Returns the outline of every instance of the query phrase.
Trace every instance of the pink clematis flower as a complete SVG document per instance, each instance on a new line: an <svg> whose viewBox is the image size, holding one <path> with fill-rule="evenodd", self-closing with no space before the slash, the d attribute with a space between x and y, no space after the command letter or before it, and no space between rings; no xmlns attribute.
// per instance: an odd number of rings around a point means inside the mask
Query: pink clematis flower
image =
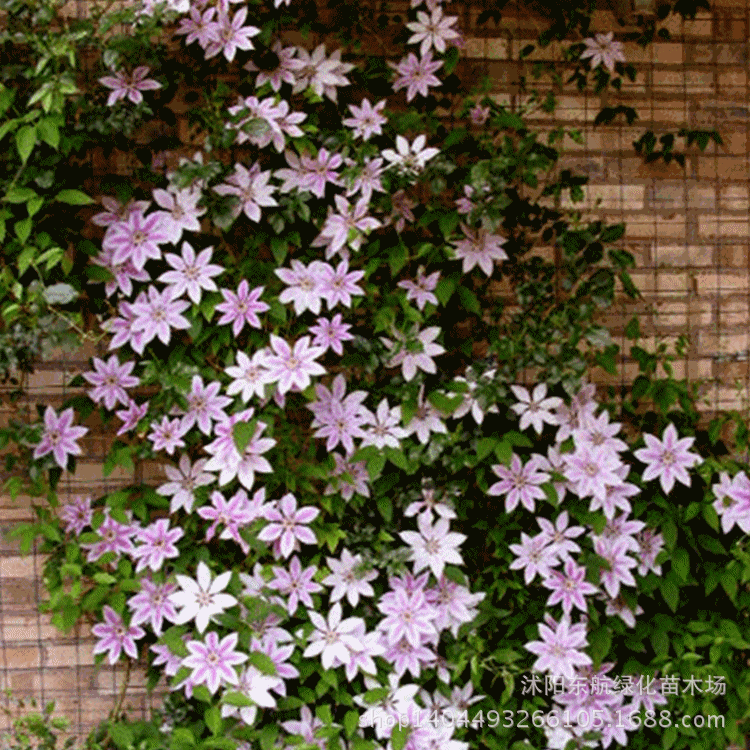
<svg viewBox="0 0 750 750"><path fill-rule="evenodd" d="M160 89L161 84L155 80L146 78L150 69L145 66L139 66L129 75L121 71L115 71L113 76L100 77L99 82L108 88L112 89L107 101L107 106L112 106L118 101L126 97L134 104L140 104L143 100L142 91Z"/></svg>
<svg viewBox="0 0 750 750"><path fill-rule="evenodd" d="M126 626L121 616L108 605L104 606L104 623L98 623L92 627L92 633L99 638L93 649L94 654L108 652L109 663L113 665L117 662L123 650L131 659L137 659L138 653L135 640L144 637L145 631L137 625Z"/></svg>
<svg viewBox="0 0 750 750"><path fill-rule="evenodd" d="M35 448L33 455L34 459L38 459L52 452L57 465L62 469L66 468L69 455L80 455L82 450L76 441L89 431L86 427L73 426L74 414L73 408L67 409L58 417L53 409L48 406L45 411L44 420L45 428L40 441Z"/></svg>
<svg viewBox="0 0 750 750"><path fill-rule="evenodd" d="M315 534L306 526L317 517L320 511L316 508L308 506L298 509L296 498L290 492L280 499L278 508L274 507L268 508L265 513L265 517L270 523L262 529L258 536L261 541L272 542L279 540L279 549L282 557L289 557L293 551L297 542L308 544L316 544Z"/></svg>
<svg viewBox="0 0 750 750"><path fill-rule="evenodd" d="M690 437L679 439L677 431L672 423L664 431L661 441L653 435L644 434L644 438L647 447L634 452L636 458L644 463L648 464L643 473L643 479L647 481L658 478L664 493L670 493L676 480L689 487L692 482L687 470L701 461L700 456L689 451L696 438Z"/></svg>

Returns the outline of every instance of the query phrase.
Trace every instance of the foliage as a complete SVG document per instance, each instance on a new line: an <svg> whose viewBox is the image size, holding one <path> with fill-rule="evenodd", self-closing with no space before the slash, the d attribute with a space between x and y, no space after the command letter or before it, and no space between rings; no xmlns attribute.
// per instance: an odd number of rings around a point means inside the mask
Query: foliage
<svg viewBox="0 0 750 750"><path fill-rule="evenodd" d="M64 632L83 619L95 624L97 660L143 664L151 686L168 689L163 710L152 722L128 718L125 693L87 742L92 749L379 748L564 746L570 735L552 731L549 696L528 694L523 679L549 669L530 657L547 627L573 614L548 599L554 576L526 580L515 545L550 522L580 527L576 562L593 591L576 625L584 674L725 679L715 700L682 692L669 703L673 724L649 716L649 704L628 703L628 729L594 742L708 749L736 742L748 713L746 519L728 507L743 487L742 466L699 423L695 389L674 377L669 352L640 347L637 323L627 327L641 375L599 410L586 383L596 366L615 375L619 349L597 318L620 294L639 295L629 275L635 259L618 245L626 227L592 220L562 204L580 202L587 179L558 165L567 138L581 142L580 132L557 127L545 137L528 124L532 114L555 112L556 98L527 90L515 110L489 97L487 82L462 82L454 20L428 34L423 9L398 19L359 4L333 2L324 16L313 2L202 6L182 0L97 11L88 19L63 19L57 2L8 1L0 131L8 143L1 174L8 235L2 268L4 336L31 331L31 341L11 338L8 369L29 370L42 341L65 331L108 344L110 352L70 384L86 390L55 410L22 413L0 435L14 473L7 489L40 497L35 520L14 530L25 552L40 538L47 598L40 606ZM169 483L134 482L105 496L58 504L62 471L74 472L79 439L98 422L117 434L105 460L105 474L151 459L165 465ZM616 91L634 72L611 45L596 65L588 32L592 7L557 3L539 43L574 38L566 53L577 66L570 84ZM108 175L97 185L83 154L130 158L133 176ZM683 438L683 474L671 475L675 454L644 458L674 427ZM613 464L608 483L588 491L574 464L588 452L591 476ZM186 104L196 140L181 151L173 107ZM676 718L721 712L726 725L697 730ZM343 55L298 40L335 29ZM657 152L653 134L638 141L646 154L677 157L667 136ZM618 457L589 446L610 426ZM715 133L681 130L678 135L704 149ZM601 113L601 122L638 115L620 104ZM367 723L376 710L389 711L397 727ZM611 577L624 558L638 577ZM640 21L642 43L652 40L656 26ZM402 44L420 44L420 54L399 58ZM90 194L100 194L105 210L92 216ZM674 11L689 16L695 9L678 3Z"/></svg>

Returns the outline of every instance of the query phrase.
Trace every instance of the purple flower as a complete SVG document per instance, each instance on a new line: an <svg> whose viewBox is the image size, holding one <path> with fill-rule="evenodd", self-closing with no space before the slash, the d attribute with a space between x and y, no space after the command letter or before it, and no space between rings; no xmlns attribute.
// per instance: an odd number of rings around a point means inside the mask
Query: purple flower
<svg viewBox="0 0 750 750"><path fill-rule="evenodd" d="M368 582L378 577L377 570L362 570L363 562L361 555L352 555L348 550L343 549L340 560L331 557L326 558L328 567L332 572L322 581L325 585L334 587L330 594L330 602L336 602L345 596L351 606L357 607L360 596L374 596L374 590Z"/></svg>
<svg viewBox="0 0 750 750"><path fill-rule="evenodd" d="M213 188L215 192L221 195L233 195L239 197L239 203L234 209L234 217L238 216L243 210L248 219L257 222L261 221L261 207L273 207L279 205L272 196L277 187L268 184L272 171L261 172L259 163L254 164L250 170L246 169L241 163L235 163L235 173L228 176L226 182Z"/></svg>
<svg viewBox="0 0 750 750"><path fill-rule="evenodd" d="M463 260L462 269L463 273L469 273L477 264L488 277L492 275L494 268L493 263L505 260L509 257L502 248L506 241L501 235L489 234L485 229L473 230L462 224L462 228L465 238L454 243L454 258Z"/></svg>
<svg viewBox="0 0 750 750"><path fill-rule="evenodd" d="M316 157L302 156L300 162L303 173L300 190L308 190L319 198L324 198L326 184L341 185L340 179L337 170L343 162L342 156L337 153L330 153L326 148L321 148Z"/></svg>
<svg viewBox="0 0 750 750"><path fill-rule="evenodd" d="M117 433L120 436L134 429L137 425L147 414L149 405L148 401L139 406L134 400L130 399L125 410L120 410L115 412L116 415L123 423Z"/></svg>
<svg viewBox="0 0 750 750"><path fill-rule="evenodd" d="M219 325L233 324L233 336L238 336L245 324L260 329L262 325L257 313L264 312L270 309L267 303L259 301L264 289L263 285L250 291L248 281L244 278L240 283L236 294L228 290L222 289L221 292L225 301L216 305L216 310L225 314L218 320Z"/></svg>
<svg viewBox="0 0 750 750"><path fill-rule="evenodd" d="M122 617L109 606L105 605L103 613L105 622L96 624L92 628L92 633L100 639L93 648L93 654L108 652L109 663L113 665L117 662L123 649L131 659L137 659L138 654L135 639L143 638L145 631L137 625L125 626Z"/></svg>
<svg viewBox="0 0 750 750"><path fill-rule="evenodd" d="M185 442L181 438L185 435L189 428L185 428L181 419L176 419L170 420L168 416L163 416L161 422L152 421L151 426L152 432L148 435L148 439L152 442L154 451L164 450L171 456L177 448L185 447Z"/></svg>
<svg viewBox="0 0 750 750"><path fill-rule="evenodd" d="M283 557L289 557L298 541L307 544L316 544L315 534L306 526L319 515L319 510L310 506L306 506L298 510L296 498L290 492L280 499L279 509L272 507L266 510L265 517L270 523L260 531L257 538L263 541L272 542L279 540L279 551Z"/></svg>
<svg viewBox="0 0 750 750"><path fill-rule="evenodd" d="M232 399L226 396L218 395L221 387L221 383L213 382L204 387L202 378L195 374L192 379L191 389L186 398L188 405L188 410L183 419L183 426L188 430L196 423L203 434L210 435L212 431L212 422L226 419L224 408L232 403Z"/></svg>
<svg viewBox="0 0 750 750"><path fill-rule="evenodd" d="M555 551L549 543L549 539L543 534L530 537L521 531L521 544L512 544L508 547L516 556L509 569L524 569L524 579L527 586L531 583L538 573L544 579L550 575L551 568L559 562Z"/></svg>
<svg viewBox="0 0 750 750"><path fill-rule="evenodd" d="M180 26L174 33L186 36L185 44L188 45L198 40L200 46L205 50L211 42L219 43L218 29L220 25L212 20L216 12L216 8L212 7L206 10L202 13L197 7L190 7L190 17L180 19Z"/></svg>
<svg viewBox="0 0 750 750"><path fill-rule="evenodd" d="M396 367L401 366L404 379L408 382L414 378L418 369L431 374L435 374L437 369L433 358L442 354L446 351L442 345L434 343L441 330L438 326L433 326L424 329L413 335L408 344L406 335L399 331L393 333L402 345L387 363L385 367ZM388 338L381 337L382 342L392 350L396 349L396 344Z"/></svg>
<svg viewBox="0 0 750 750"><path fill-rule="evenodd" d="M616 62L625 62L626 60L622 43L618 41L614 41L614 32L596 34L594 38L588 38L584 40L586 48L580 55L581 60L591 58L590 63L592 70L603 63L610 73L614 71Z"/></svg>
<svg viewBox="0 0 750 750"><path fill-rule="evenodd" d="M180 459L178 469L168 465L164 467L167 476L170 481L158 487L156 491L160 494L171 498L170 507L170 513L174 513L183 506L186 512L191 512L195 497L195 489L201 486L210 485L215 479L214 475L203 471L207 459L198 460L191 466L189 457L185 453Z"/></svg>
<svg viewBox="0 0 750 750"><path fill-rule="evenodd" d="M408 103L418 94L426 98L429 94L429 87L442 85L440 79L433 74L444 64L442 60L432 60L432 54L429 50L421 59L410 53L397 64L389 62L389 66L397 72L398 76L393 83L394 92L403 88L407 89L406 99Z"/></svg>
<svg viewBox="0 0 750 750"><path fill-rule="evenodd" d="M283 339L271 333L270 340L273 353L269 353L266 359L266 363L271 381L278 381L278 390L282 395L294 387L303 390L309 386L312 376L324 375L327 370L315 360L324 353L323 347L310 346L310 336L304 336L296 341L293 348Z"/></svg>
<svg viewBox="0 0 750 750"><path fill-rule="evenodd" d="M636 582L630 570L638 565L637 561L627 554L628 550L627 542L621 539L612 543L600 538L595 542L595 552L609 563L610 569L600 569L600 577L607 592L613 599L618 597L621 584L635 586Z"/></svg>
<svg viewBox="0 0 750 750"><path fill-rule="evenodd" d="M501 480L488 488L488 495L505 495L505 508L507 513L511 513L520 502L530 511L534 512L536 498L542 500L547 496L540 486L550 480L550 475L540 470L538 462L532 458L524 465L516 454L513 454L510 468L500 464L492 465L492 470Z"/></svg>
<svg viewBox="0 0 750 750"><path fill-rule="evenodd" d="M120 365L118 358L113 353L107 362L94 356L93 361L95 372L88 372L83 374L84 379L95 387L87 392L89 396L96 404L103 400L106 409L111 410L119 403L127 406L130 400L125 389L137 386L140 382L139 378L131 375L135 362L130 361Z"/></svg>
<svg viewBox="0 0 750 750"><path fill-rule="evenodd" d="M575 486L575 493L582 498L589 496L605 501L608 488L618 486L623 482L618 473L622 463L617 453L604 446L594 447L584 445L577 448L573 453L565 455L566 463L564 473L565 478Z"/></svg>
<svg viewBox="0 0 750 750"><path fill-rule="evenodd" d="M123 264L130 261L138 272L143 269L148 259L160 260L163 254L158 245L170 242L168 236L162 227L162 220L158 213L152 213L146 217L140 211L132 211L125 220L111 224L106 231L103 241L103 248L112 252L111 262L115 264Z"/></svg>
<svg viewBox="0 0 750 750"><path fill-rule="evenodd" d="M415 574L428 566L438 580L441 576L445 565L450 563L459 565L463 563L458 548L467 537L461 533L449 532L449 521L445 518L439 518L433 527L431 520L432 514L428 511L419 515L417 520L419 533L411 531L400 532L400 537L409 545Z"/></svg>
<svg viewBox="0 0 750 750"><path fill-rule="evenodd" d="M65 469L67 465L69 455L80 455L82 450L76 441L88 432L88 427L72 426L75 417L73 408L69 408L62 412L58 417L50 405L45 410L44 421L45 428L40 441L35 448L33 455L34 459L38 459L52 452L56 463L60 468Z"/></svg>
<svg viewBox="0 0 750 750"><path fill-rule="evenodd" d="M199 304L203 290L216 291L217 287L212 277L219 275L224 270L221 266L210 263L213 247L204 248L196 257L195 251L186 240L182 245L182 257L172 253L165 254L165 260L174 270L162 273L159 280L171 286L173 299L176 299L186 293L193 303Z"/></svg>
<svg viewBox="0 0 750 750"><path fill-rule="evenodd" d="M248 11L246 6L237 11L231 19L225 9L227 5L218 5L218 18L213 38L207 38L208 43L205 48L205 57L208 59L222 52L229 62L233 61L238 49L243 50L250 50L254 48L251 39L262 31L254 26L244 26Z"/></svg>
<svg viewBox="0 0 750 750"><path fill-rule="evenodd" d="M332 349L337 355L343 355L343 341L354 340L354 336L347 331L353 326L342 322L342 315L338 312L332 319L318 318L315 325L309 327L309 332L315 334L311 344L317 347L321 347L325 350Z"/></svg>
<svg viewBox="0 0 750 750"><path fill-rule="evenodd" d="M139 104L144 100L141 91L161 89L161 84L154 80L146 78L150 69L145 66L138 66L129 76L121 71L115 71L113 76L106 76L99 79L100 83L113 90L109 95L106 106L112 106L118 101L126 97L134 104Z"/></svg>
<svg viewBox="0 0 750 750"><path fill-rule="evenodd" d="M186 645L191 654L184 658L182 665L192 669L191 681L195 684L205 683L211 694L216 693L222 681L236 686L239 681L237 673L233 667L244 662L248 659L248 655L235 651L238 639L238 633L232 633L226 636L220 641L216 632L212 631L206 635L205 642L196 640L189 640Z"/></svg>
<svg viewBox="0 0 750 750"><path fill-rule="evenodd" d="M157 584L149 578L140 579L141 591L128 599L127 604L133 611L131 618L132 625L139 625L150 620L151 628L157 636L161 635L164 619L173 622L178 618L174 605L170 602L169 597L178 588L174 583L167 583Z"/></svg>
<svg viewBox="0 0 750 750"><path fill-rule="evenodd" d="M316 565L303 569L296 554L290 561L289 570L279 567L274 567L273 572L276 577L267 584L271 588L277 590L283 595L289 597L285 607L291 616L295 613L300 602L309 609L314 609L314 604L310 594L320 592L323 587L313 581L317 569Z"/></svg>
<svg viewBox="0 0 750 750"><path fill-rule="evenodd" d="M585 612L587 611L587 603L583 596L597 593L597 588L585 580L586 569L582 566L577 565L571 558L565 563L564 574L556 570L550 571L550 576L543 581L543 585L553 591L547 601L547 607L561 602L565 615L569 615L573 606Z"/></svg>
<svg viewBox="0 0 750 750"><path fill-rule="evenodd" d="M325 300L330 310L340 303L350 308L352 301L352 295L364 296L364 290L355 283L364 277L364 271L348 271L348 264L347 260L342 260L335 270L328 264L325 264L321 273L322 277L319 289L319 293Z"/></svg>
<svg viewBox="0 0 750 750"><path fill-rule="evenodd" d="M406 289L406 299L410 301L415 301L419 310L424 310L425 305L429 302L437 306L439 303L438 299L433 292L437 286L440 276L440 272L436 271L428 276L424 275L424 266L420 266L418 270L416 282L406 279L399 281L396 286Z"/></svg>
<svg viewBox="0 0 750 750"><path fill-rule="evenodd" d="M372 135L382 135L382 125L387 122L387 118L382 114L387 102L384 98L373 107L367 98L363 98L359 107L352 104L348 105L353 117L345 119L341 123L346 126L353 129L355 138L361 138L365 141L369 140Z"/></svg>
<svg viewBox="0 0 750 750"><path fill-rule="evenodd" d="M197 512L199 516L205 520L212 520L213 522L206 532L205 540L210 541L213 537L219 524L225 525L219 538L226 539L231 538L240 545L244 553L248 554L250 549L248 543L239 535L239 526L246 526L253 522L258 516L257 512L252 507L245 490L239 490L229 501L218 491L214 491L211 496L213 507L207 506L201 507Z"/></svg>
<svg viewBox="0 0 750 750"><path fill-rule="evenodd" d="M96 529L96 533L102 538L98 542L80 544L83 548L88 550L87 561L94 562L108 552L112 552L118 557L123 553L132 555L135 549L130 538L137 532L137 527L131 524L123 524L116 521L109 515L108 509L104 509L107 514L101 525Z"/></svg>
<svg viewBox="0 0 750 750"><path fill-rule="evenodd" d="M379 625L379 629L385 633L390 646L395 645L404 637L414 648L419 647L424 639L433 636L436 632L434 622L435 610L427 601L423 591L419 590L409 593L404 589L400 589L383 594L377 605L378 609L386 615Z"/></svg>
<svg viewBox="0 0 750 750"><path fill-rule="evenodd" d="M263 399L265 385L270 382L267 376L268 371L265 365L266 350L260 350L255 352L251 358L241 351L236 352L236 365L225 368L225 373L234 379L227 389L227 393L231 396L240 393L243 401L247 403L254 396Z"/></svg>
<svg viewBox="0 0 750 750"><path fill-rule="evenodd" d="M65 534L72 533L76 535L80 535L85 527L90 525L93 517L92 502L92 498L77 496L73 502L63 505L60 509L58 514L61 520L66 521Z"/></svg>
<svg viewBox="0 0 750 750"><path fill-rule="evenodd" d="M692 467L701 461L700 456L689 451L696 438L690 437L679 439L675 426L671 424L665 429L661 441L653 435L645 434L644 437L647 447L634 452L635 457L644 463L648 464L642 475L645 482L659 477L662 490L668 494L673 487L676 480L689 487L691 482L687 469Z"/></svg>
<svg viewBox="0 0 750 750"><path fill-rule="evenodd" d="M320 313L322 296L320 292L320 287L324 277L324 270L328 266L321 261L313 261L306 267L301 261L294 259L291 262L291 269L283 268L274 270L276 274L287 286L279 296L279 301L284 304L294 303L295 315L300 316L307 308L317 315Z"/></svg>
<svg viewBox="0 0 750 750"><path fill-rule="evenodd" d="M169 521L165 519L159 519L140 531L136 536L136 541L143 543L135 549L131 556L138 561L136 567L136 573L148 566L153 571L157 571L163 566L165 559L179 557L179 551L175 544L185 533L182 528L169 529Z"/></svg>
<svg viewBox="0 0 750 750"><path fill-rule="evenodd" d="M579 623L572 625L565 616L559 624L550 618L551 625L542 624L538 625L540 635L543 640L526 643L525 648L540 657L534 663L533 668L539 671L548 671L554 676L561 676L573 681L576 675L575 668L590 665L594 662L585 652L579 650L587 645L585 624Z"/></svg>
<svg viewBox="0 0 750 750"><path fill-rule="evenodd" d="M190 323L182 314L190 305L187 301L173 298L173 287L167 287L160 293L155 286L149 286L148 291L148 299L133 303L132 310L135 318L132 324L132 332L144 334L140 345L144 347L157 336L165 344L169 344L171 336L171 329L190 329Z"/></svg>
<svg viewBox="0 0 750 750"><path fill-rule="evenodd" d="M169 191L157 188L153 190L153 197L157 204L164 210L156 213L161 218L162 228L166 233L171 244L176 245L182 237L183 231L199 232L201 227L199 217L205 213L206 209L197 206L202 196L200 191L192 186L184 189Z"/></svg>
<svg viewBox="0 0 750 750"><path fill-rule="evenodd" d="M421 11L417 11L417 21L406 24L407 28L414 32L407 43L412 44L420 43L420 54L424 56L433 48L440 53L445 53L447 48L446 43L460 38L460 33L452 27L459 18L455 16L443 16L442 8L438 6L432 10L430 14Z"/></svg>

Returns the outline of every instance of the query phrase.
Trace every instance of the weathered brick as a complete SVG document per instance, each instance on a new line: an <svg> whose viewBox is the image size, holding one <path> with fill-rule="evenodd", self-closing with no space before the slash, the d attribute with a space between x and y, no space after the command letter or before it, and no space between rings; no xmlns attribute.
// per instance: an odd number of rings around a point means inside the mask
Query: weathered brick
<svg viewBox="0 0 750 750"><path fill-rule="evenodd" d="M748 268L748 249L747 245L720 245L718 249L718 257L720 266L726 267L727 266L735 268Z"/></svg>
<svg viewBox="0 0 750 750"><path fill-rule="evenodd" d="M750 232L750 226L747 219L743 220L733 217L728 217L721 215L700 215L698 218L698 230L700 235L704 237L719 237L723 238L746 237Z"/></svg>
<svg viewBox="0 0 750 750"><path fill-rule="evenodd" d="M656 88L671 91L683 91L688 90L692 93L705 93L713 91L715 85L713 71L664 69L664 70L653 70L653 84Z"/></svg>
<svg viewBox="0 0 750 750"><path fill-rule="evenodd" d="M723 69L718 75L718 84L720 89L745 87L748 81L747 72L741 68ZM731 94L731 91L719 91L724 95Z"/></svg>
<svg viewBox="0 0 750 750"><path fill-rule="evenodd" d="M728 185L720 187L719 194L719 207L726 210L747 211L750 209L750 195L747 185Z"/></svg>
<svg viewBox="0 0 750 750"><path fill-rule="evenodd" d="M668 64L671 65L682 65L685 61L685 51L683 43L669 42L654 42L652 46L653 61L660 65Z"/></svg>
<svg viewBox="0 0 750 750"><path fill-rule="evenodd" d="M698 170L698 176L705 179L736 180L745 180L747 176L750 165L750 161L747 156L743 157L737 156L721 157L697 156Z"/></svg>
<svg viewBox="0 0 750 750"><path fill-rule="evenodd" d="M654 250L653 263L659 266L675 266L679 267L710 266L713 261L713 255L711 249L703 245L693 245L669 244L659 243Z"/></svg>

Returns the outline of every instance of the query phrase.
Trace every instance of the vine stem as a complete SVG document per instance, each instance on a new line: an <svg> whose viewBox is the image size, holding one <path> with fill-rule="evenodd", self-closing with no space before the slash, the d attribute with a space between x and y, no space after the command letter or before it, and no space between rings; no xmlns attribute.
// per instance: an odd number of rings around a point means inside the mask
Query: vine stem
<svg viewBox="0 0 750 750"><path fill-rule="evenodd" d="M121 712L126 692L128 687L131 674L132 664L132 660L128 659L126 662L126 669L122 686L111 715L112 720L117 720Z"/></svg>

